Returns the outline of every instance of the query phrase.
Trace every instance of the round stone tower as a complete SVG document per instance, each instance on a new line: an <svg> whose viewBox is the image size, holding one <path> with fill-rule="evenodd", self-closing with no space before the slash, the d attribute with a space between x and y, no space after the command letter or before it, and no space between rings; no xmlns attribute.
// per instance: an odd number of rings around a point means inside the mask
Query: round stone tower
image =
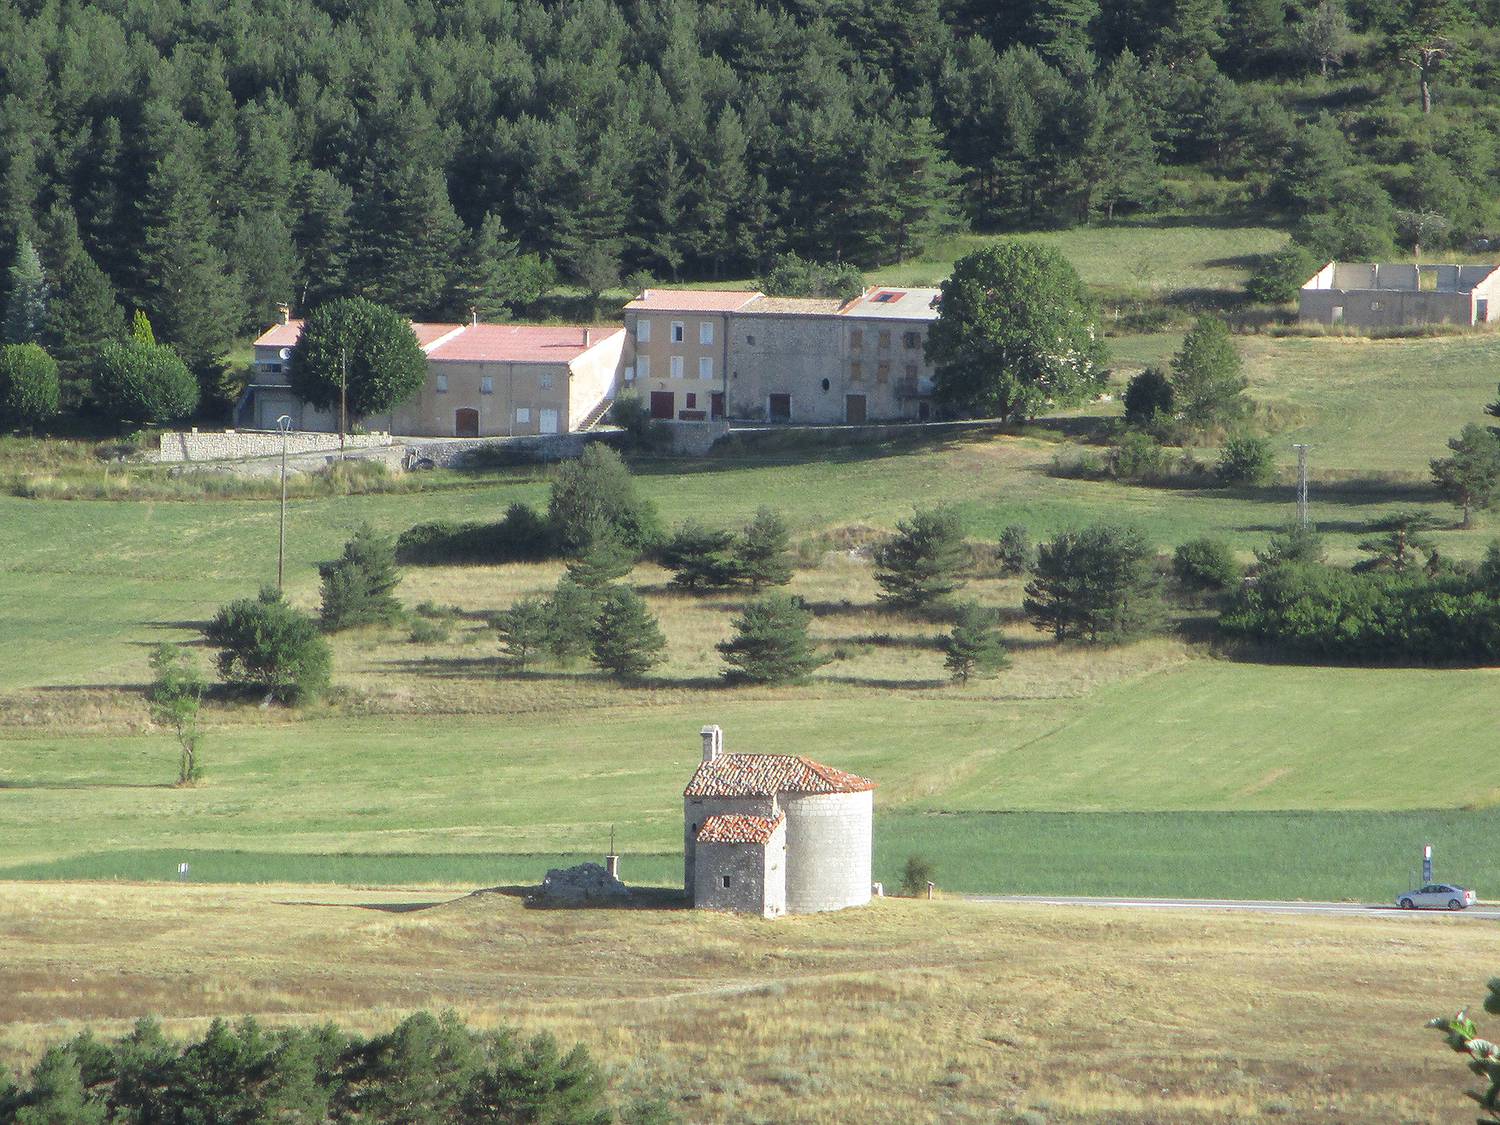
<svg viewBox="0 0 1500 1125"><path fill-rule="evenodd" d="M873 789L816 794L787 792L778 798L786 817L787 872L786 907L789 914L836 910L869 903L872 891Z"/></svg>

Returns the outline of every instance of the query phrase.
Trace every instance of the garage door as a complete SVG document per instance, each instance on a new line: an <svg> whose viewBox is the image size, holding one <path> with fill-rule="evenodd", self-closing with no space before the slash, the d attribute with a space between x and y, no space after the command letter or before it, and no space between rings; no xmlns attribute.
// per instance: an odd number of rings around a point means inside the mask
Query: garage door
<svg viewBox="0 0 1500 1125"><path fill-rule="evenodd" d="M671 420L674 416L675 410L675 397L673 392L652 391L650 397L650 412L653 419Z"/></svg>
<svg viewBox="0 0 1500 1125"><path fill-rule="evenodd" d="M559 412L554 409L541 409L540 414L539 432L543 434L555 434L559 432Z"/></svg>

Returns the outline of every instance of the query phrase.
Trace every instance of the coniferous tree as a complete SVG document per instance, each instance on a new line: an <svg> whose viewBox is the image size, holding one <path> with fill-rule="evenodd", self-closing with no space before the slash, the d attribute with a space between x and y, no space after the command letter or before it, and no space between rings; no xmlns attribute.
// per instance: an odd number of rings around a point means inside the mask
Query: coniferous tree
<svg viewBox="0 0 1500 1125"><path fill-rule="evenodd" d="M673 572L672 584L680 588L691 591L721 588L733 585L741 576L735 535L728 530L706 528L695 520L689 520L678 526L659 551L661 564Z"/></svg>
<svg viewBox="0 0 1500 1125"><path fill-rule="evenodd" d="M656 620L640 597L626 587L613 587L604 599L592 632L592 659L599 668L615 678L627 681L637 681L666 658L666 642Z"/></svg>
<svg viewBox="0 0 1500 1125"><path fill-rule="evenodd" d="M1149 429L1162 420L1171 418L1174 410L1174 393L1172 384L1165 373L1158 367L1146 367L1131 379L1122 397L1125 419L1129 424Z"/></svg>
<svg viewBox="0 0 1500 1125"><path fill-rule="evenodd" d="M1319 66L1321 74L1326 78L1330 66L1340 66L1351 49L1351 31L1342 0L1321 0L1304 18L1300 42L1303 51L1307 58Z"/></svg>
<svg viewBox="0 0 1500 1125"><path fill-rule="evenodd" d="M1105 524L1063 533L1039 546L1032 581L1027 584L1024 606L1036 629L1052 633L1056 640L1079 639L1093 643L1122 641L1156 628L1161 612L1159 584L1154 568L1154 550L1138 530Z"/></svg>
<svg viewBox="0 0 1500 1125"><path fill-rule="evenodd" d="M560 665L570 666L591 653L594 628L599 616L602 601L601 592L582 587L565 574L558 582L551 597L547 600L548 623L545 646L550 657Z"/></svg>
<svg viewBox="0 0 1500 1125"><path fill-rule="evenodd" d="M297 256L290 231L279 210L254 210L237 216L231 224L227 240L243 300L237 324L242 330L257 333L276 319L279 304L291 302L297 270Z"/></svg>
<svg viewBox="0 0 1500 1125"><path fill-rule="evenodd" d="M362 524L346 544L340 559L319 565L322 594L320 620L325 631L331 632L362 625L392 623L400 618L403 609L393 592L402 578L396 563L394 538L380 535L368 524Z"/></svg>
<svg viewBox="0 0 1500 1125"><path fill-rule="evenodd" d="M789 552L790 534L784 520L772 509L762 506L740 535L735 551L736 567L740 578L758 592L762 587L785 585L791 580L792 566Z"/></svg>
<svg viewBox="0 0 1500 1125"><path fill-rule="evenodd" d="M1002 529L997 544L997 558L1002 576L1015 577L1026 573L1034 566L1035 553L1029 532L1024 526L1013 524Z"/></svg>
<svg viewBox="0 0 1500 1125"><path fill-rule="evenodd" d="M1500 493L1500 436L1492 430L1473 423L1465 426L1459 436L1448 441L1451 457L1431 460L1431 473L1435 484L1444 496L1462 509L1462 527L1470 528L1473 507L1489 508Z"/></svg>
<svg viewBox="0 0 1500 1125"><path fill-rule="evenodd" d="M894 260L901 261L919 254L935 239L956 230L957 220L954 207L958 170L940 149L941 136L925 112L918 111L903 119L897 132L890 139L891 149L878 180L883 187L886 239L894 248Z"/></svg>
<svg viewBox="0 0 1500 1125"><path fill-rule="evenodd" d="M494 615L490 623L498 634L502 648L518 669L524 671L531 660L547 649L550 631L553 627L552 615L546 601L539 597L520 598L508 609Z"/></svg>
<svg viewBox="0 0 1500 1125"><path fill-rule="evenodd" d="M536 303L555 283L555 270L535 253L520 253L518 241L508 237L498 215L491 213L486 215L479 228L465 235L461 254L452 276L447 304L448 316L466 321L472 312L482 321L504 320L517 309Z"/></svg>
<svg viewBox="0 0 1500 1125"><path fill-rule="evenodd" d="M735 632L731 639L716 645L727 666L723 674L731 682L774 684L800 682L829 660L817 652L807 633L812 616L799 599L785 594L772 594L748 605L733 622Z"/></svg>
<svg viewBox="0 0 1500 1125"><path fill-rule="evenodd" d="M83 1085L79 1061L73 1053L61 1047L51 1047L32 1071L30 1090L26 1099L16 1112L14 1119L17 1125L104 1125L108 1120L108 1104L104 1101L90 1097Z"/></svg>
<svg viewBox="0 0 1500 1125"><path fill-rule="evenodd" d="M51 352L58 362L64 406L77 407L87 398L94 360L105 343L120 339L124 326L124 315L110 281L86 251L81 250L64 268L55 293L49 304L45 335Z"/></svg>
<svg viewBox="0 0 1500 1125"><path fill-rule="evenodd" d="M217 408L227 407L228 390L222 383L222 362L242 316L238 285L218 244L219 226L211 208L208 181L196 144L181 124L163 129L164 148L151 165L136 209L141 239L138 263L141 299L149 311L158 337L173 348L199 379L202 394Z"/></svg>
<svg viewBox="0 0 1500 1125"><path fill-rule="evenodd" d="M30 238L24 234L18 239L14 261L8 272L8 284L3 323L3 342L11 344L39 343L43 336L48 306L49 291L38 252Z"/></svg>
<svg viewBox="0 0 1500 1125"><path fill-rule="evenodd" d="M1354 566L1356 572L1380 569L1387 569L1399 574L1406 573L1414 567L1421 553L1433 551L1434 543L1425 533L1436 526L1436 521L1425 513L1417 511L1401 511L1369 523L1369 530L1380 533L1359 542L1358 548L1370 556Z"/></svg>
<svg viewBox="0 0 1500 1125"><path fill-rule="evenodd" d="M997 615L994 610L985 608L973 602L967 602L958 607L953 628L943 639L944 663L955 682L966 684L971 677L990 677L1009 662L1006 651L997 629Z"/></svg>
<svg viewBox="0 0 1500 1125"><path fill-rule="evenodd" d="M875 549L876 582L881 588L880 600L896 607L909 608L924 607L949 595L964 584L958 573L968 559L961 524L955 512L944 509L918 509L909 520L898 521L897 534Z"/></svg>
<svg viewBox="0 0 1500 1125"><path fill-rule="evenodd" d="M1092 53L1091 27L1101 14L1098 0L1037 0L1028 22L1028 38L1047 61L1066 70L1072 69L1089 59Z"/></svg>
<svg viewBox="0 0 1500 1125"><path fill-rule="evenodd" d="M294 281L295 293L287 299L304 310L315 308L335 298L351 295L348 268L350 241L350 213L353 207L353 192L326 169L313 169L304 172L299 181L297 192L297 216L292 232L297 254L297 271Z"/></svg>
<svg viewBox="0 0 1500 1125"><path fill-rule="evenodd" d="M599 594L613 582L627 575L635 565L637 553L623 541L612 525L599 521L591 530L584 546L566 565L566 576L578 586Z"/></svg>

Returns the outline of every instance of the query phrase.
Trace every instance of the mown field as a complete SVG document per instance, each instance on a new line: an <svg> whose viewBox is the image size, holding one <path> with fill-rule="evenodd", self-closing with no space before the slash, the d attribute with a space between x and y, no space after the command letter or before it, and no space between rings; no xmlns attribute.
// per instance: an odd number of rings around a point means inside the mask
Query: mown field
<svg viewBox="0 0 1500 1125"><path fill-rule="evenodd" d="M162 1016L169 1034L200 1034L213 1015L251 1013L269 1024L336 1022L358 1030L385 1029L412 1009L452 1007L475 1026L512 1026L586 1044L603 1066L618 1101L643 1093L665 1097L683 1120L723 1122L1220 1122L1234 1120L1409 1123L1464 1120L1473 1078L1424 1021L1478 1001L1500 950L1494 927L1450 916L1347 919L1139 913L888 900L856 913L763 920L674 910L528 911L515 897L297 887L233 888L0 883L0 995L5 996L0 1061L24 1067L47 1045L84 1027L119 1035L145 1010Z"/></svg>

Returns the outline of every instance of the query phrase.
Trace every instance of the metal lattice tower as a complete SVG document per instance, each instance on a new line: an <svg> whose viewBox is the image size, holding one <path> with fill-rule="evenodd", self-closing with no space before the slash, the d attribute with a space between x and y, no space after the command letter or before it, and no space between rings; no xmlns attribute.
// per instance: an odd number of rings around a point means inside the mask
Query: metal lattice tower
<svg viewBox="0 0 1500 1125"><path fill-rule="evenodd" d="M1293 448L1298 452L1297 512L1297 519L1300 527L1306 529L1309 523L1308 483L1307 474L1309 444L1294 444Z"/></svg>

